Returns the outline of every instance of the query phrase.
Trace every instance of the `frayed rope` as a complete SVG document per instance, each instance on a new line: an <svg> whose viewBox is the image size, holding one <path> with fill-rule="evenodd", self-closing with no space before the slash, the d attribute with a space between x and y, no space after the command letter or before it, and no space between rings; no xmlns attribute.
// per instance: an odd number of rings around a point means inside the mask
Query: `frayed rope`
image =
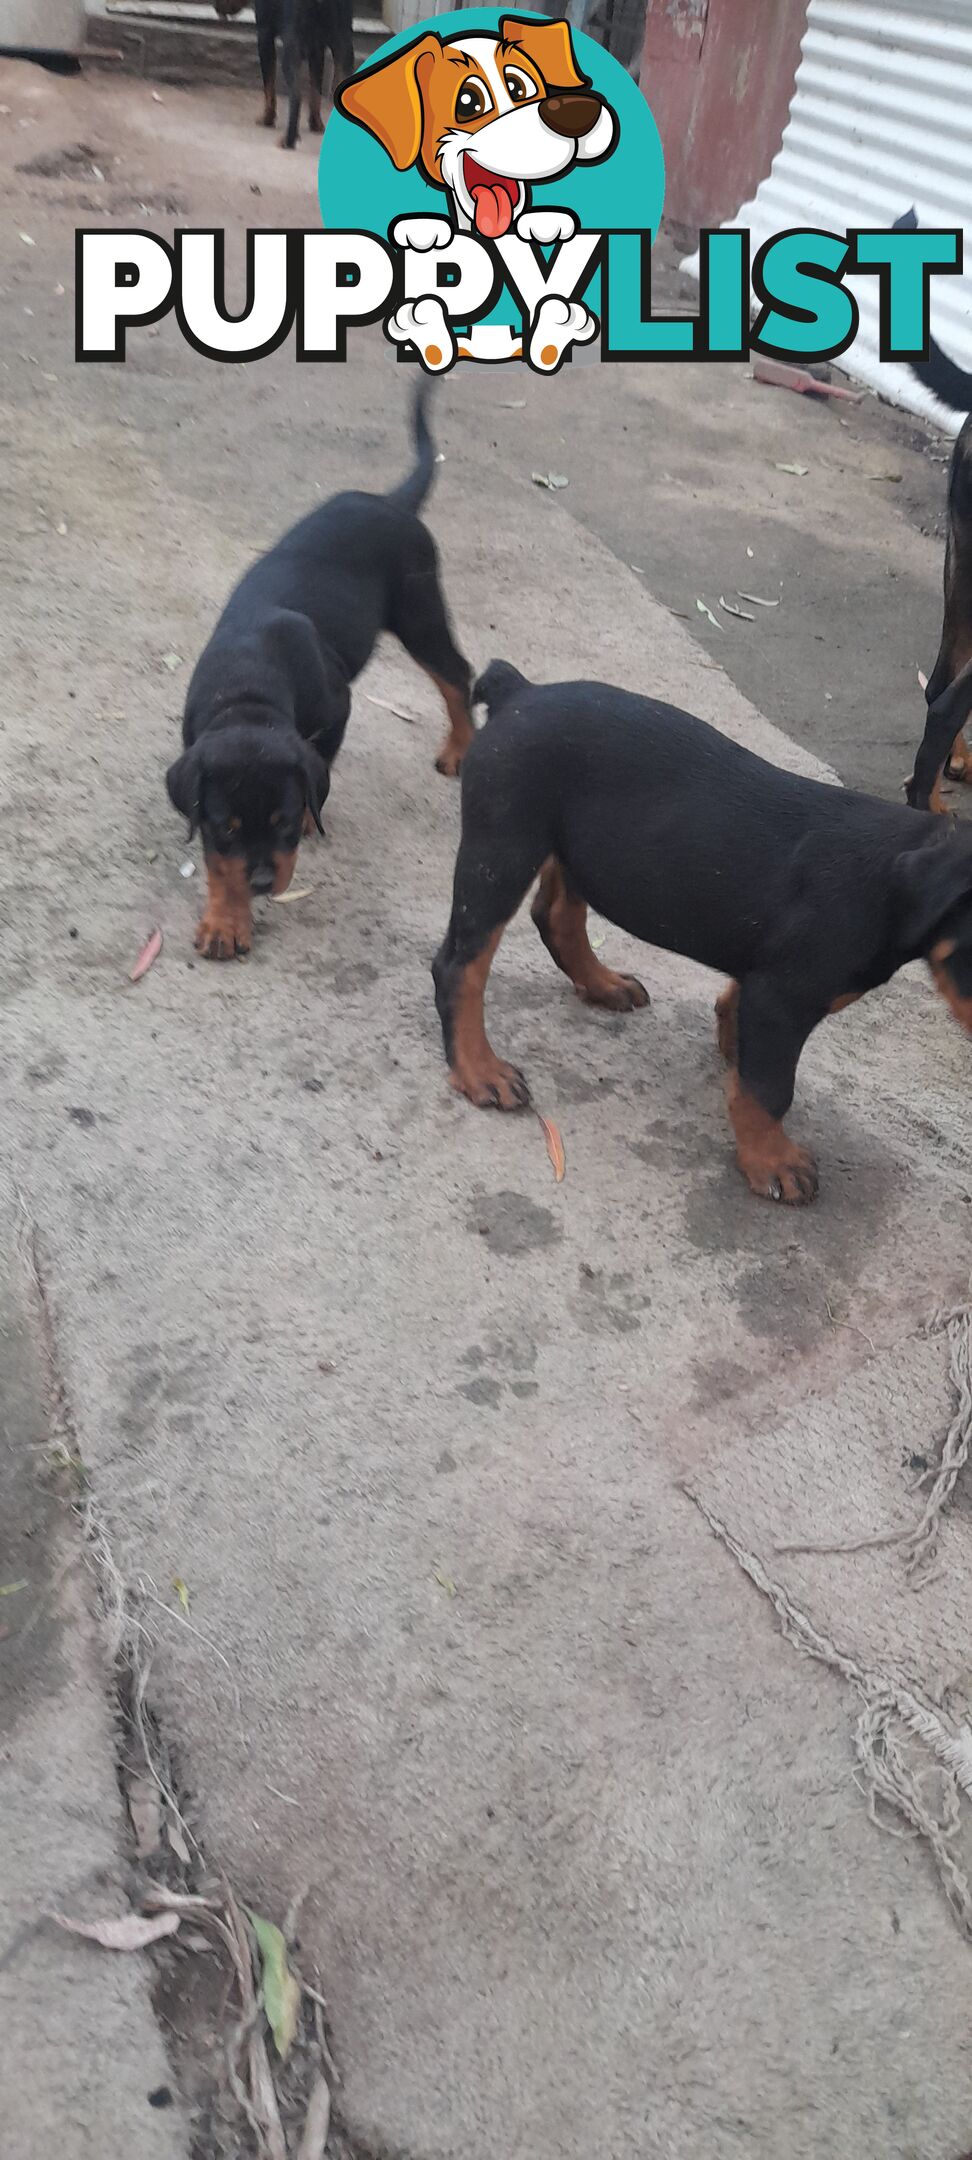
<svg viewBox="0 0 972 2160"><path fill-rule="evenodd" d="M944 1441L939 1461L919 1476L917 1486L932 1484L923 1512L915 1524L872 1536L840 1543L802 1541L775 1545L776 1554L846 1554L899 1545L905 1555L906 1572L918 1588L928 1581L937 1550L941 1519L972 1449L972 1308L966 1306L938 1315L925 1332L946 1331L950 1348L950 1373L957 1404Z"/></svg>
<svg viewBox="0 0 972 2160"><path fill-rule="evenodd" d="M772 1581L757 1556L743 1548L692 1487L683 1483L682 1489L758 1590L773 1604L784 1635L799 1651L837 1671L857 1689L863 1703L854 1738L858 1761L866 1787L872 1820L883 1829L891 1827L878 1811L880 1803L898 1815L913 1834L923 1838L931 1851L948 1904L958 1922L972 1938L972 1891L952 1848L960 1817L959 1790L972 1800L972 1730L946 1718L889 1675L863 1667L820 1632L777 1582ZM937 1758L944 1790L940 1814L931 1811L922 1789L922 1777L909 1767L900 1744L905 1732L921 1742Z"/></svg>

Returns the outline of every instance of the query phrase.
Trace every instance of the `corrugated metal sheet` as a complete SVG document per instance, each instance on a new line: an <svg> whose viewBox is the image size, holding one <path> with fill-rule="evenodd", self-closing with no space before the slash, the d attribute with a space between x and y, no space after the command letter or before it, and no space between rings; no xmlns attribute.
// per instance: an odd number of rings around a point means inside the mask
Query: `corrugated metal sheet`
<svg viewBox="0 0 972 2160"><path fill-rule="evenodd" d="M751 229L754 249L776 232L796 226L817 226L840 233L855 225L887 227L914 206L921 224L965 228L965 275L932 279L931 324L937 340L957 363L972 371L972 0L926 0L921 8L895 0L811 0L788 123L770 174L730 223ZM944 421L942 409L904 367L882 364L878 355L878 287L875 277L852 280L860 308L860 332L839 364L893 402ZM697 256L684 266L697 271Z"/></svg>

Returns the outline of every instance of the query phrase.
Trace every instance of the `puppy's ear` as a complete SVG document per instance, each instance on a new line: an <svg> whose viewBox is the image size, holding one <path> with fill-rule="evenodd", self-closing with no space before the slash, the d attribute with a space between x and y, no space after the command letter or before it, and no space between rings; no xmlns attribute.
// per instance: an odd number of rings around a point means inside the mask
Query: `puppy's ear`
<svg viewBox="0 0 972 2160"><path fill-rule="evenodd" d="M337 90L333 101L344 115L374 135L400 172L416 163L421 143L424 121L422 97L435 61L442 57L442 40L431 32L374 67L359 72Z"/></svg>
<svg viewBox="0 0 972 2160"><path fill-rule="evenodd" d="M947 916L965 900L972 901L972 851L964 836L948 834L943 840L937 838L900 856L897 865L896 888L898 907L898 928L902 946L915 955L926 952Z"/></svg>
<svg viewBox="0 0 972 2160"><path fill-rule="evenodd" d="M188 839L193 837L199 822L200 802L201 762L198 745L193 745L180 756L169 768L166 775L167 790L174 807L187 819L189 827Z"/></svg>
<svg viewBox="0 0 972 2160"><path fill-rule="evenodd" d="M309 743L303 743L301 747L300 762L304 785L304 799L319 832L323 833L320 813L329 793L330 777L328 766Z"/></svg>
<svg viewBox="0 0 972 2160"><path fill-rule="evenodd" d="M579 72L574 55L569 25L561 19L539 22L506 16L500 19L500 37L505 44L520 49L535 63L547 87L557 89L586 87L590 79Z"/></svg>

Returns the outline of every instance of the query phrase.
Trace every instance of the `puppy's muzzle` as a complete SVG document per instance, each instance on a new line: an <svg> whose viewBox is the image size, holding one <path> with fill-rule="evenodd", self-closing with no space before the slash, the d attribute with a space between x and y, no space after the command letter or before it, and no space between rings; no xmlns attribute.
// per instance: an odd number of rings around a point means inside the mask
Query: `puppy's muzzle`
<svg viewBox="0 0 972 2160"><path fill-rule="evenodd" d="M538 108L541 119L555 133L567 138L580 139L593 129L601 112L603 101L594 93L568 91L549 95L541 100Z"/></svg>

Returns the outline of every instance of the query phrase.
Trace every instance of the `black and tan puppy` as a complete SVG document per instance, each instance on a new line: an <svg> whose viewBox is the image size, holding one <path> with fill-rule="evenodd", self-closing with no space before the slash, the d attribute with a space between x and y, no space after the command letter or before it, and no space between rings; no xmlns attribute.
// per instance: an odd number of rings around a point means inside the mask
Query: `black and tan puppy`
<svg viewBox="0 0 972 2160"><path fill-rule="evenodd" d="M234 591L190 681L183 723L184 752L166 774L170 800L203 837L208 883L207 903L194 940L198 951L216 960L249 950L251 939L251 892L281 894L291 882L301 833L317 825L350 713L350 685L368 660L380 631L390 631L439 687L450 725L436 761L439 772L454 776L473 734L468 700L470 668L455 644L439 582L436 545L417 514L434 476L434 452L420 387L413 410L417 461L411 476L389 495L339 494L306 517L251 567Z"/></svg>
<svg viewBox="0 0 972 2160"><path fill-rule="evenodd" d="M944 810L939 788L943 767L953 779L972 783L972 755L961 731L972 707L972 418L967 419L956 441L950 464L944 580L944 616L939 654L926 688L927 721L908 792L908 800L917 807ZM959 368L930 340L928 362L912 364L912 372L951 410L972 414L972 375Z"/></svg>
<svg viewBox="0 0 972 2160"><path fill-rule="evenodd" d="M324 64L329 50L333 59L333 87L335 91L354 71L352 0L254 0L258 51L264 94L263 126L275 125L277 108L276 91L277 44L280 40L288 111L281 147L293 149L298 141L302 77L307 72L308 126L311 133L323 133L322 97Z"/></svg>
<svg viewBox="0 0 972 2160"><path fill-rule="evenodd" d="M641 983L608 969L591 949L585 925L588 904L631 935L714 968L731 980L717 1001L719 1044L729 1067L728 1101L740 1167L756 1194L794 1204L810 1201L818 1188L816 1162L784 1132L799 1058L809 1035L822 1019L886 981L904 964L922 956L959 1021L972 1034L972 839L935 818L778 769L683 710L592 682L534 686L506 662L493 662L473 691L490 713L462 768L462 829L450 926L432 969L452 1085L478 1106L514 1110L530 1102L523 1073L495 1055L484 1029L484 991L502 931L541 871L532 917L554 960L586 1001L621 1013L649 1003Z"/></svg>

